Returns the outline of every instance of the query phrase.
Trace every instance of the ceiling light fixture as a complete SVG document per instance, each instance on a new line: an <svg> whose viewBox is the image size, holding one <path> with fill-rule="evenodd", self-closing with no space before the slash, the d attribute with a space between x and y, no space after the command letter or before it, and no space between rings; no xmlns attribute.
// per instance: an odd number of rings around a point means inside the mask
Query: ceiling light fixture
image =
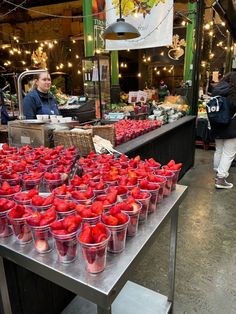
<svg viewBox="0 0 236 314"><path fill-rule="evenodd" d="M116 21L106 28L103 34L103 38L105 39L112 40L120 40L133 39L141 36L140 32L132 25L126 22L124 18L122 18L121 1L122 0L119 0L119 14L120 16Z"/></svg>

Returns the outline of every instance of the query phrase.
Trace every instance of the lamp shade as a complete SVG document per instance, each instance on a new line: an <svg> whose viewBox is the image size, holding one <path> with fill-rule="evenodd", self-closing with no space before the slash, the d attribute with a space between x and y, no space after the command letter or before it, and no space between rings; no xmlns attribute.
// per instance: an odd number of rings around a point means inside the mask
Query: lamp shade
<svg viewBox="0 0 236 314"><path fill-rule="evenodd" d="M110 26L106 28L103 34L103 38L105 39L112 40L120 40L131 39L136 38L141 36L141 35L137 29L132 25L126 22L125 21L123 18L119 18L116 22L111 24Z"/></svg>

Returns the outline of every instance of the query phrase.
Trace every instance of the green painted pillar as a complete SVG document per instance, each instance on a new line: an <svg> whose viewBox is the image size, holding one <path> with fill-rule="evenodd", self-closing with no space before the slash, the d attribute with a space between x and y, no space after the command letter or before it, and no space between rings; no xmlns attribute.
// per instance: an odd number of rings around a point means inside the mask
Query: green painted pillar
<svg viewBox="0 0 236 314"><path fill-rule="evenodd" d="M83 0L83 14L85 17L83 20L84 39L84 43L85 57L95 56L94 55L94 29L92 11L92 0Z"/></svg>
<svg viewBox="0 0 236 314"><path fill-rule="evenodd" d="M119 75L119 60L118 51L113 51L110 53L111 65L111 86L110 90L111 96L111 103L119 103L120 101L120 94Z"/></svg>
<svg viewBox="0 0 236 314"><path fill-rule="evenodd" d="M112 85L119 85L119 60L118 51L112 51L111 54L111 81Z"/></svg>
<svg viewBox="0 0 236 314"><path fill-rule="evenodd" d="M194 3L188 3L188 11L191 12L188 16L188 17L192 22L192 24L188 23L187 27L186 38L185 58L184 63L184 81L190 80L192 81L193 60L193 53L195 49L195 35L196 17L196 13L193 13L197 11L197 4L196 2Z"/></svg>

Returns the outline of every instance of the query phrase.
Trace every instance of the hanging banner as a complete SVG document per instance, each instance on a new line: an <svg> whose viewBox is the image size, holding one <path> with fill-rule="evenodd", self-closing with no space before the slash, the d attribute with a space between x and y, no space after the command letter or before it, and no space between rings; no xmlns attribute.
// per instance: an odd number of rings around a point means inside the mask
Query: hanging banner
<svg viewBox="0 0 236 314"><path fill-rule="evenodd" d="M116 50L139 49L172 45L173 27L173 0L144 0L140 1L134 0L121 0L122 18L124 18L126 22L136 27L140 31L141 36L137 38L128 40L106 40L106 50ZM106 25L107 27L119 18L119 0L106 0Z"/></svg>
<svg viewBox="0 0 236 314"><path fill-rule="evenodd" d="M102 35L104 31L106 23L105 20L106 16L105 11L105 0L92 0L93 17L94 27L94 44L95 50L105 51L105 41Z"/></svg>

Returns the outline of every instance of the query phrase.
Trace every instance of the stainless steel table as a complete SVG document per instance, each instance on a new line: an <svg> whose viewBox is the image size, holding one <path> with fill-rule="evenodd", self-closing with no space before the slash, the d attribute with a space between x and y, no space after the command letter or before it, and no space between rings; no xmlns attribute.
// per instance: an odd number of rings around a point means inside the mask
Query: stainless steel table
<svg viewBox="0 0 236 314"><path fill-rule="evenodd" d="M96 313L95 303L97 306L97 313L102 314L115 313L134 313L134 307L136 313L167 313L171 311L173 303L174 295L175 268L177 235L178 209L187 192L187 186L177 185L177 189L172 192L171 196L163 200L156 213L149 215L146 223L139 226L138 234L133 238L127 238L126 249L122 253L115 255L108 254L106 269L102 273L95 275L91 275L85 271L84 264L80 253L77 260L74 263L66 265L60 264L57 260L56 252L52 252L44 256L37 254L33 248L33 244L29 244L23 247L15 243L13 236L0 240L0 287L4 311L6 314L11 313L11 307L10 305L2 258L5 258L73 292L83 298L93 303L94 308L95 312L88 311L87 313ZM169 279L169 292L168 296L164 296L135 284L127 281L130 273L134 269L139 258L143 256L155 239L161 228L164 223L170 216L171 220L170 243L168 281ZM132 302L136 304L129 307Z"/></svg>

